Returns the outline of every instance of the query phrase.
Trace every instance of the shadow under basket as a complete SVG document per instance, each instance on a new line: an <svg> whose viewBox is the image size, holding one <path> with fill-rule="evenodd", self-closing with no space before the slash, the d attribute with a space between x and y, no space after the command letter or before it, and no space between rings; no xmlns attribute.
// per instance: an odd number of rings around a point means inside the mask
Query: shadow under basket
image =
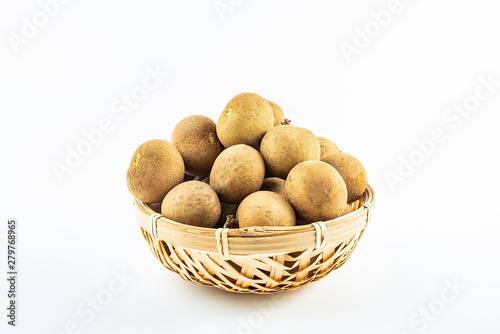
<svg viewBox="0 0 500 334"><path fill-rule="evenodd" d="M190 226L170 220L155 212L146 204L134 199L136 216L144 236L153 254L165 267L180 275L184 280L202 285L215 287L232 292L266 294L296 289L322 278L341 266L347 261L363 234L371 218L375 197L373 190L369 185L361 199L352 204L354 212L332 220L298 226L284 227L257 227L234 229L218 229Z"/></svg>

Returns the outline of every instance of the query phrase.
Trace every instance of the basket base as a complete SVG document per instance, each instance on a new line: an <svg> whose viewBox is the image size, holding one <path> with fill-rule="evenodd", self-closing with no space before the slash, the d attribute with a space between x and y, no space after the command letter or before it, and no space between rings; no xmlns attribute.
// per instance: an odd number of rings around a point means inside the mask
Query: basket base
<svg viewBox="0 0 500 334"><path fill-rule="evenodd" d="M270 256L241 256L231 255L230 260L224 260L219 253L209 253L178 247L161 240L154 239L149 232L141 228L142 233L148 244L151 251L164 267L178 274L186 281L206 286L216 287L226 291L240 293L269 294L284 291L293 290L320 279L339 268L347 261L363 234L363 230L337 245L329 244L317 249L307 249L291 253L277 254Z"/></svg>

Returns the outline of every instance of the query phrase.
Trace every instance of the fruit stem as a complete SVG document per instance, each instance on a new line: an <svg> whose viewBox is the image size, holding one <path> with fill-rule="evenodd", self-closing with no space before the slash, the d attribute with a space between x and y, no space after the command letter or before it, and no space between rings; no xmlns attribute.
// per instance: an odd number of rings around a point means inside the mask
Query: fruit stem
<svg viewBox="0 0 500 334"><path fill-rule="evenodd" d="M238 220L233 216L235 215L227 215L226 218L226 222L223 227L226 228L239 228L239 224Z"/></svg>

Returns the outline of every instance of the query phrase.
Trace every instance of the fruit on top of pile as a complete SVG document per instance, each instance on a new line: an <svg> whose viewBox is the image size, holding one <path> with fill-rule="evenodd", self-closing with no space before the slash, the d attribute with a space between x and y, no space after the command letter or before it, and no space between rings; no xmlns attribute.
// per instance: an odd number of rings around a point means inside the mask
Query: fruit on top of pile
<svg viewBox="0 0 500 334"><path fill-rule="evenodd" d="M190 116L180 121L174 129L171 138L171 143L157 139L145 142L135 151L127 172L127 185L133 196L149 205L151 209L174 221L189 225L210 228L243 228L255 226L290 226L334 219L353 212L351 204L361 198L367 186L367 176L363 165L351 155L341 152L333 141L324 137L317 137L309 130L291 125L278 105L254 93L243 93L232 98L222 112L216 124L207 117L199 115Z"/></svg>
<svg viewBox="0 0 500 334"><path fill-rule="evenodd" d="M219 118L217 124L217 134L220 141L226 148L238 144L246 144L258 149L263 136L274 127L275 121L275 113L272 107L267 100L256 94L252 93L243 93L236 96L229 101Z"/></svg>

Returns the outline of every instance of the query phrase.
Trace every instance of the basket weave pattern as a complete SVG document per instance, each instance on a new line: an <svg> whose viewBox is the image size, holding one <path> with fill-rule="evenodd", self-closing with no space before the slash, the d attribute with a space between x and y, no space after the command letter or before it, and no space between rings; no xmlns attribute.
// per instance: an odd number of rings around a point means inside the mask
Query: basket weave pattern
<svg viewBox="0 0 500 334"><path fill-rule="evenodd" d="M361 238L370 219L375 199L372 187L368 186L367 190L361 199L352 204L356 211L348 215L329 221L294 227L258 227L243 229L211 229L189 226L172 221L157 214L142 202L135 200L136 213L143 235L156 258L168 269L180 275L184 280L202 285L217 287L230 292L266 294L295 289L322 278L345 263Z"/></svg>

